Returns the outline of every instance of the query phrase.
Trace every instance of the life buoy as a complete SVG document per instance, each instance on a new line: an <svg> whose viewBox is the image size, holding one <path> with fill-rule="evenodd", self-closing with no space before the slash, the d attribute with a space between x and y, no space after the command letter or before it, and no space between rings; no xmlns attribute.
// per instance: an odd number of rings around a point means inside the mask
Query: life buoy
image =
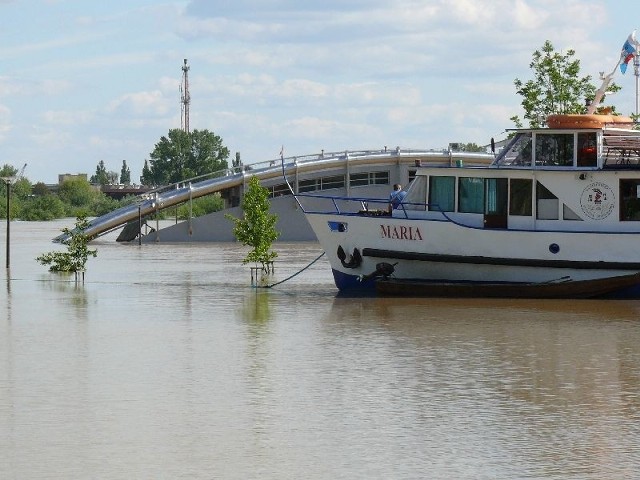
<svg viewBox="0 0 640 480"><path fill-rule="evenodd" d="M626 125L632 125L634 121L630 118L625 116L594 114L556 114L547 117L547 124L549 128L564 129L598 129L602 128L606 125L615 125L619 126Z"/></svg>

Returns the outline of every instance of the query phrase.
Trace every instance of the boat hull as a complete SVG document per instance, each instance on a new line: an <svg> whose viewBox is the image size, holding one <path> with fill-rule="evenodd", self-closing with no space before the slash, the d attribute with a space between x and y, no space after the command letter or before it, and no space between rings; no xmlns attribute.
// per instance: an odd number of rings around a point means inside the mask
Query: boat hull
<svg viewBox="0 0 640 480"><path fill-rule="evenodd" d="M392 265L394 278L445 283L450 282L520 284L555 282L565 279L575 282L613 280L640 272L640 255L628 248L633 236L640 240L638 233L563 232L508 231L509 242L505 242L505 231L471 228L454 222L418 220L385 216L375 217L364 215L316 214L308 213L307 218L327 255L331 265L336 286L342 292L362 293L376 290L376 270L380 264ZM637 296L638 292L626 284L614 289L606 287L606 294L614 294L616 290L627 291L626 296ZM474 246L473 255L468 252L469 244Z"/></svg>
<svg viewBox="0 0 640 480"><path fill-rule="evenodd" d="M553 282L535 283L501 283L479 282L432 282L396 279L379 279L375 281L376 294L383 296L404 297L442 297L465 298L512 298L535 299L572 298L598 298L610 296L618 297L623 296L636 296L640 291L640 273L599 279L576 281L562 279Z"/></svg>

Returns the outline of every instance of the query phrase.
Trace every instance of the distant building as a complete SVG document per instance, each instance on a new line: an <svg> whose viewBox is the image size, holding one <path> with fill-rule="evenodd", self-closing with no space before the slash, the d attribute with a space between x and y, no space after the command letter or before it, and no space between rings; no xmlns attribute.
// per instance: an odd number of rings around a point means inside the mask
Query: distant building
<svg viewBox="0 0 640 480"><path fill-rule="evenodd" d="M64 173L66 174L59 174L58 177L58 185L60 185L64 182L70 180L81 180L88 181L87 175L86 173L82 173L74 174Z"/></svg>

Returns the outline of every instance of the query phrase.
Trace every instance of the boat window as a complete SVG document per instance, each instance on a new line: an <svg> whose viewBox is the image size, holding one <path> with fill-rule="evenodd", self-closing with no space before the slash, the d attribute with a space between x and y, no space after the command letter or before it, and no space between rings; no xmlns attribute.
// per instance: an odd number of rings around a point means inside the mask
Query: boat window
<svg viewBox="0 0 640 480"><path fill-rule="evenodd" d="M509 214L516 216L532 216L532 204L533 192L532 188L533 182L531 179L510 179L510 187Z"/></svg>
<svg viewBox="0 0 640 480"><path fill-rule="evenodd" d="M535 147L536 165L545 166L573 166L574 148L574 134L561 134L557 133L549 134L537 133L536 138Z"/></svg>
<svg viewBox="0 0 640 480"><path fill-rule="evenodd" d="M495 165L504 166L531 166L532 144L532 136L530 132L525 132L516 134L510 143L499 154L494 163Z"/></svg>
<svg viewBox="0 0 640 480"><path fill-rule="evenodd" d="M570 220L581 221L584 220L569 207L567 205L563 204L563 219L566 220Z"/></svg>
<svg viewBox="0 0 640 480"><path fill-rule="evenodd" d="M578 145L577 166L582 167L593 167L597 166L597 138L595 132L584 132L582 133L578 133Z"/></svg>
<svg viewBox="0 0 640 480"><path fill-rule="evenodd" d="M484 179L480 178L462 177L459 180L459 212L468 213L484 213Z"/></svg>
<svg viewBox="0 0 640 480"><path fill-rule="evenodd" d="M640 221L640 179L624 179L620 181L620 221Z"/></svg>
<svg viewBox="0 0 640 480"><path fill-rule="evenodd" d="M412 210L426 210L426 204L427 176L417 176L410 184L407 190L407 194L403 201L404 208Z"/></svg>
<svg viewBox="0 0 640 480"><path fill-rule="evenodd" d="M543 185L539 182L536 182L536 201L537 209L536 218L544 220L559 220L559 199Z"/></svg>
<svg viewBox="0 0 640 480"><path fill-rule="evenodd" d="M429 182L429 209L436 211L454 211L455 205L455 177L451 176L431 176Z"/></svg>

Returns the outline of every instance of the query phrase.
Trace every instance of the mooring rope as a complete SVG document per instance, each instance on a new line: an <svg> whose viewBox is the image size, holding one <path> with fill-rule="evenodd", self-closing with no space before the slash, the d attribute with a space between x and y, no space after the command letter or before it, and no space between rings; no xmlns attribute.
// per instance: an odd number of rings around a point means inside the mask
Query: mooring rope
<svg viewBox="0 0 640 480"><path fill-rule="evenodd" d="M324 250L321 254L310 263L306 266L297 272L290 276L280 281L270 285L256 285L255 288L271 288L283 283L293 278L301 273L307 269L319 260L321 257L325 255L325 254Z"/></svg>

